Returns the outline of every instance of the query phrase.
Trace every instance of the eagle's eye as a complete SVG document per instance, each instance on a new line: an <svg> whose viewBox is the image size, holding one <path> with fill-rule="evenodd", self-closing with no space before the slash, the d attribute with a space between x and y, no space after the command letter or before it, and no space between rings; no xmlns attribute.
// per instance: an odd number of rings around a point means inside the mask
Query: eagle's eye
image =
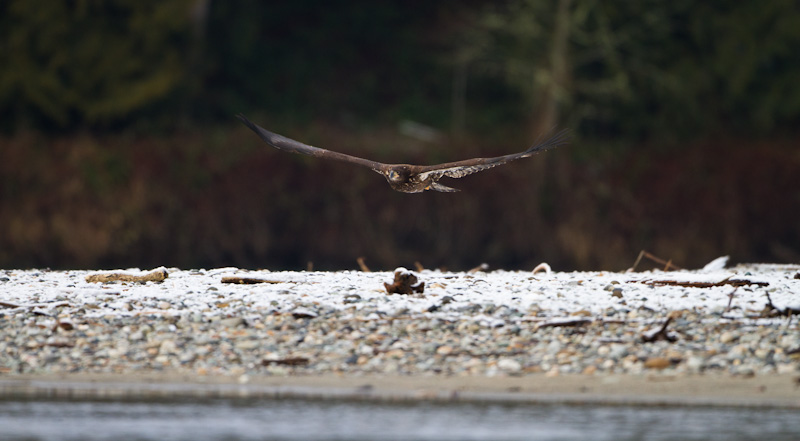
<svg viewBox="0 0 800 441"><path fill-rule="evenodd" d="M397 171L393 170L390 170L388 173L389 179L393 181L399 181L401 180L401 176L400 175Z"/></svg>

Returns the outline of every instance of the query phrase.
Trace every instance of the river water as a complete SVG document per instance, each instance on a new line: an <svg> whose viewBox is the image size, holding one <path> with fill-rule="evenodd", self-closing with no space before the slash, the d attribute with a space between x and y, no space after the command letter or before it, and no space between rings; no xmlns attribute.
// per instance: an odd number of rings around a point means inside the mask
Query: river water
<svg viewBox="0 0 800 441"><path fill-rule="evenodd" d="M208 440L243 441L250 440L632 440L800 440L800 412L786 409L596 406L467 403L439 404L425 402L398 404L361 401L285 399L204 399L160 401L0 401L0 441L33 441L112 440L116 441L185 440L197 441Z"/></svg>

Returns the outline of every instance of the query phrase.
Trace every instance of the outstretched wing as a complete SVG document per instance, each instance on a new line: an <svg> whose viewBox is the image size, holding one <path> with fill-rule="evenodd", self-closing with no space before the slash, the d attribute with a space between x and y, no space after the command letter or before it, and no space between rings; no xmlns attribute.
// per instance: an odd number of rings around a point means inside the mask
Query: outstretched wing
<svg viewBox="0 0 800 441"><path fill-rule="evenodd" d="M558 132L544 141L536 143L525 151L517 153L491 158L476 158L454 162L428 166L422 166L418 168L421 179L426 179L430 177L437 179L446 176L452 178L460 178L468 175L474 173L505 164L518 159L529 157L539 152L565 144L568 137L568 128Z"/></svg>
<svg viewBox="0 0 800 441"><path fill-rule="evenodd" d="M387 169L389 165L337 152L311 146L268 131L257 125L241 114L235 116L257 134L264 141L275 148L284 151L303 154L317 157L342 161L356 164L368 167L379 172Z"/></svg>

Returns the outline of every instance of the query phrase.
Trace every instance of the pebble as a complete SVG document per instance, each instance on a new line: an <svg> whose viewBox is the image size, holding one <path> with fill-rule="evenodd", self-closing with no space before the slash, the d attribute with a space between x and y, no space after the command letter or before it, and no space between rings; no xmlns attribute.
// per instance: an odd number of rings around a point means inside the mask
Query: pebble
<svg viewBox="0 0 800 441"><path fill-rule="evenodd" d="M514 373L521 371L522 367L521 363L516 360L507 358L502 358L497 363L497 367L505 372Z"/></svg>
<svg viewBox="0 0 800 441"><path fill-rule="evenodd" d="M244 319L241 317L230 317L232 318L227 318L219 320L219 324L224 327L233 328L234 328L244 323Z"/></svg>
<svg viewBox="0 0 800 441"><path fill-rule="evenodd" d="M727 332L723 332L720 336L719 339L721 343L726 344L731 342L737 338L734 333L733 333L729 331L725 331Z"/></svg>
<svg viewBox="0 0 800 441"><path fill-rule="evenodd" d="M664 369L670 366L672 362L668 359L663 357L652 357L647 359L644 363L644 367L650 369L660 369L658 370Z"/></svg>

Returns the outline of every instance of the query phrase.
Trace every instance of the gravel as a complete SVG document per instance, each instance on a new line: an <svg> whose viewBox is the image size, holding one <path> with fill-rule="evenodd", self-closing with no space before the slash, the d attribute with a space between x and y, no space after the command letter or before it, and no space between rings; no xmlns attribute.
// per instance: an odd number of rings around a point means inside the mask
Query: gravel
<svg viewBox="0 0 800 441"><path fill-rule="evenodd" d="M194 375L233 375L245 382L251 376L342 374L352 376L371 374L469 376L505 376L582 374L677 375L720 373L747 376L797 373L800 368L800 335L794 311L800 300L799 265L749 265L705 271L621 273L600 272L536 274L504 271L469 273L417 272L418 279L426 284L424 293L387 295L383 283L392 283L392 272L289 272L247 271L233 268L190 270L168 269L164 282L87 283L86 271L0 270L0 374L103 373L141 373L164 372ZM221 283L222 277L248 277L248 285Z"/></svg>

